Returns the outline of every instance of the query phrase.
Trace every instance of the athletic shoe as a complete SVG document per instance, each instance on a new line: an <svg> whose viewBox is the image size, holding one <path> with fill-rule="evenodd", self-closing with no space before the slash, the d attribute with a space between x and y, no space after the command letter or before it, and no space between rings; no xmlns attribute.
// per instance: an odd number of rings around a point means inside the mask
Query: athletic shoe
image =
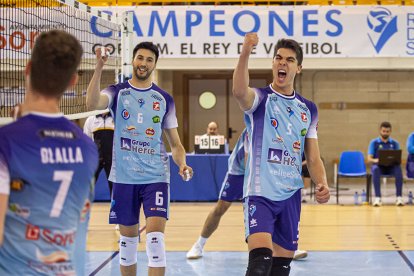
<svg viewBox="0 0 414 276"><path fill-rule="evenodd" d="M404 204L401 196L399 196L398 198L397 196L396 205L397 206L404 206Z"/></svg>
<svg viewBox="0 0 414 276"><path fill-rule="evenodd" d="M295 251L294 255L293 260L297 260L306 258L308 254L307 251L303 250L299 250L299 249Z"/></svg>
<svg viewBox="0 0 414 276"><path fill-rule="evenodd" d="M197 259L202 257L203 253L203 248L196 242L189 251L188 251L186 255L187 259Z"/></svg>
<svg viewBox="0 0 414 276"><path fill-rule="evenodd" d="M374 207L378 207L382 205L381 198L380 197L376 197L373 204Z"/></svg>

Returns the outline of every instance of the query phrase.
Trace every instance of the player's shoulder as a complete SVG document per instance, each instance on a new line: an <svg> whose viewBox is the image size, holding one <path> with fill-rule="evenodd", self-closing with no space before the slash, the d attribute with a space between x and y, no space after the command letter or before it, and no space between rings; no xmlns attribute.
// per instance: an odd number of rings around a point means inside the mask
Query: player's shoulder
<svg viewBox="0 0 414 276"><path fill-rule="evenodd" d="M310 109L313 110L311 109L316 109L316 106L314 102L304 97L300 92L296 91L295 92L295 98L300 102Z"/></svg>
<svg viewBox="0 0 414 276"><path fill-rule="evenodd" d="M154 83L152 83L152 91L156 92L158 95L158 93L161 94L157 96L160 96L166 99L166 100L170 100L173 99L172 95L171 95L165 90L160 87ZM156 95L151 96L154 97L152 96L156 97Z"/></svg>

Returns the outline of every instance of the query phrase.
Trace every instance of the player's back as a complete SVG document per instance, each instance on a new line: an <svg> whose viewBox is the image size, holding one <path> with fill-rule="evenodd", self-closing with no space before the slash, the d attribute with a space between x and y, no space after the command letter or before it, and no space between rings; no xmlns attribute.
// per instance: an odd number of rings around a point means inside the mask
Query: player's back
<svg viewBox="0 0 414 276"><path fill-rule="evenodd" d="M77 227L85 212L83 208L91 192L93 176L97 167L98 157L96 146L90 138L83 134L82 130L62 116L46 116L38 114L30 114L21 118L16 122L0 129L0 154L7 165L10 178L10 188L9 201L5 225L3 244L0 248L0 275L74 275L73 252L75 245L75 236Z"/></svg>

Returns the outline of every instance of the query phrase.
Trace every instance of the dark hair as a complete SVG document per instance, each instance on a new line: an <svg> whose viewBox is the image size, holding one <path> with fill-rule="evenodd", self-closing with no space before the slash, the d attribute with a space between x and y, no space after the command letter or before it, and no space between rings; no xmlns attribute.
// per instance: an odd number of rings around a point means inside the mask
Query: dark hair
<svg viewBox="0 0 414 276"><path fill-rule="evenodd" d="M296 54L296 58L298 62L298 65L301 65L303 60L303 52L302 48L297 41L296 41L292 39L279 39L277 43L274 50L274 54L273 58L277 55L277 51L281 48L284 48L293 50Z"/></svg>
<svg viewBox="0 0 414 276"><path fill-rule="evenodd" d="M391 123L385 121L380 124L380 128L390 128L391 129L392 128Z"/></svg>
<svg viewBox="0 0 414 276"><path fill-rule="evenodd" d="M134 49L133 52L133 59L134 59L136 54L139 49L146 49L151 51L155 54L156 60L155 58L155 62L157 62L159 55L159 51L157 46L151 42L142 42L138 44L137 44Z"/></svg>
<svg viewBox="0 0 414 276"><path fill-rule="evenodd" d="M44 95L54 97L60 97L68 87L73 76L78 68L83 52L82 47L77 39L73 35L61 30L53 30L41 33L37 38L35 42L31 57L30 82L32 89Z"/></svg>

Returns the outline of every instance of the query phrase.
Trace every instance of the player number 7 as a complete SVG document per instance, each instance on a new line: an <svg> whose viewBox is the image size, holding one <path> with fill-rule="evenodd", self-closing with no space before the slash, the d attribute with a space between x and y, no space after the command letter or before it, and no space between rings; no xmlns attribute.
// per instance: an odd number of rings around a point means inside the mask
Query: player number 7
<svg viewBox="0 0 414 276"><path fill-rule="evenodd" d="M74 172L72 171L54 171L53 180L56 181L60 181L60 186L54 201L52 209L50 213L50 217L59 217L61 213L69 188L70 184L71 184Z"/></svg>

